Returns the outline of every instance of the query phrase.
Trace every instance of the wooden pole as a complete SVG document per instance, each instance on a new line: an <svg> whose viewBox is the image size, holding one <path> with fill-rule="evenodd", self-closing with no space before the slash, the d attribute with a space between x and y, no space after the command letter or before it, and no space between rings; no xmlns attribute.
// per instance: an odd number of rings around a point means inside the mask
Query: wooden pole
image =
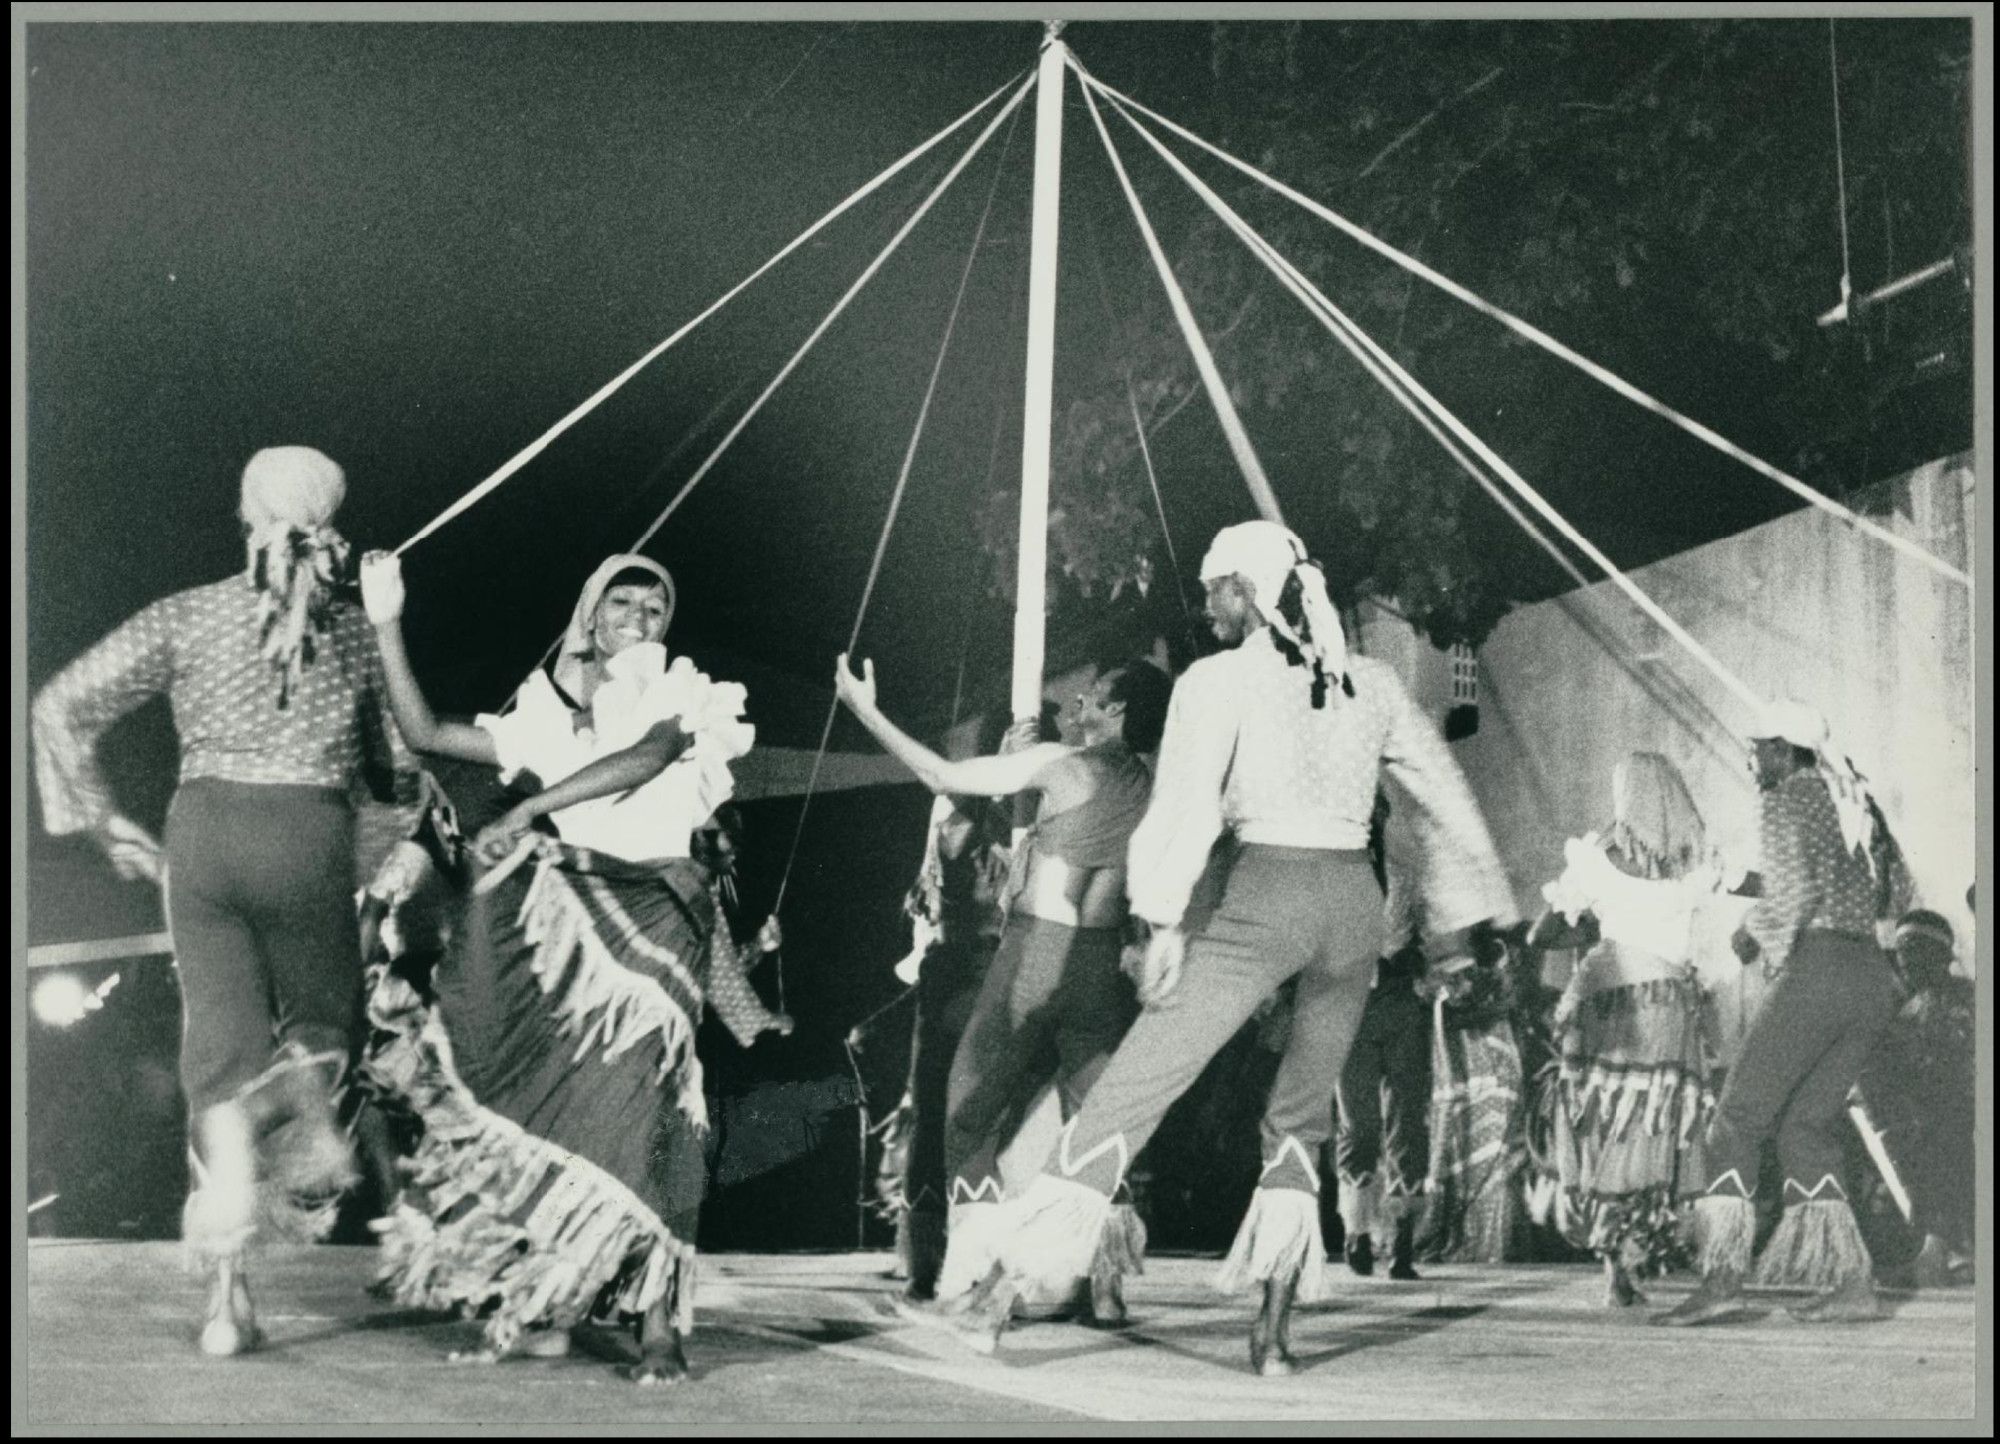
<svg viewBox="0 0 2000 1444"><path fill-rule="evenodd" d="M1039 718L1044 667L1048 506L1051 454L1053 361L1054 357L1065 47L1059 38L1060 22L1051 21L1041 55L1038 82L1022 465L1022 483L1011 705L1016 720Z"/></svg>

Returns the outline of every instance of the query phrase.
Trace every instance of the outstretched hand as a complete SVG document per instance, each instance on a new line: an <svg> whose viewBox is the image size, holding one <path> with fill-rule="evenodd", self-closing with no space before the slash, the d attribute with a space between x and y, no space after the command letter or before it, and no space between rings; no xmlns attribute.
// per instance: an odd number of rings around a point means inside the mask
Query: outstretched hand
<svg viewBox="0 0 2000 1444"><path fill-rule="evenodd" d="M838 699L859 714L874 710L876 703L876 682L872 660L862 659L860 675L851 671L848 654L842 653L837 660L835 676L835 689Z"/></svg>
<svg viewBox="0 0 2000 1444"><path fill-rule="evenodd" d="M359 578L364 609L370 623L378 627L394 623L400 619L405 604L405 589L401 573L401 560L391 553L371 550L361 560Z"/></svg>

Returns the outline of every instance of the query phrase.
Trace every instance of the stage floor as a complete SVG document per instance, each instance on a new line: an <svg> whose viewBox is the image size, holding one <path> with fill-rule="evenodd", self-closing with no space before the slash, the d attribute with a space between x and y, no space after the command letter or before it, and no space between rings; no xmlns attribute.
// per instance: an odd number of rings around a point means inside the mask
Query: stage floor
<svg viewBox="0 0 2000 1444"><path fill-rule="evenodd" d="M1066 1324L1018 1325L992 1360L883 1313L888 1258L875 1254L710 1257L704 1261L690 1385L642 1391L616 1377L604 1352L486 1367L447 1364L444 1354L476 1340L476 1326L381 1304L364 1293L375 1259L369 1248L299 1248L271 1255L254 1278L268 1349L238 1360L207 1360L193 1346L199 1288L179 1272L176 1244L38 1241L29 1247L25 1406L17 1395L14 1418L25 1425L639 1424L681 1422L953 1425L981 1421L1057 1424L1089 1420L1753 1420L1970 1419L1974 1409L1974 1292L1888 1296L1893 1316L1877 1325L1803 1327L1785 1315L1782 1295L1761 1296L1749 1323L1689 1331L1648 1329L1640 1316L1605 1312L1595 1271L1571 1266L1433 1266L1416 1285L1353 1277L1335 1265L1332 1300L1295 1317L1293 1346L1305 1367L1294 1379L1259 1380L1245 1367L1249 1304L1210 1291L1211 1260L1153 1259L1128 1291L1135 1327L1115 1335ZM1682 1283L1656 1289L1656 1305L1686 1291Z"/></svg>

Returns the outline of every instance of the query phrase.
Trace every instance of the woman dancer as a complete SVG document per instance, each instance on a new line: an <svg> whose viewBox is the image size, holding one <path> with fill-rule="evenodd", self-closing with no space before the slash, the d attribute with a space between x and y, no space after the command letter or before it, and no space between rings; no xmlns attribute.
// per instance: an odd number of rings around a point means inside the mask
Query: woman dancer
<svg viewBox="0 0 2000 1444"><path fill-rule="evenodd" d="M333 1223L332 1201L351 1178L351 1159L330 1107L360 1020L361 968L353 901L354 815L349 792L358 773L387 799L398 776L414 801L415 771L389 723L380 657L360 612L334 594L349 548L331 524L346 491L342 468L311 447L281 446L258 451L243 470L240 508L248 555L247 571L151 604L52 680L34 701L35 761L46 827L53 834L93 832L122 877L172 883L166 902L185 1011L180 1073L190 1109L195 1184L183 1217L189 1262L211 1276L201 1348L217 1356L246 1352L259 1342L242 1256L261 1220L298 1223L314 1234ZM181 747L180 783L168 815L164 847L116 808L93 755L97 739L120 717L161 692L170 697ZM304 1197L314 1209L271 1208Z"/></svg>
<svg viewBox="0 0 2000 1444"><path fill-rule="evenodd" d="M1691 962L1693 911L1720 881L1707 853L1702 820L1677 770L1658 753L1635 753L1618 765L1613 778L1614 820L1608 836L1569 840L1566 871L1543 890L1549 902L1573 927L1592 917L1598 939L1578 964L1555 1016L1561 1051L1556 1146L1564 1229L1571 1241L1596 1253L1605 1265L1608 1305L1625 1308L1645 1301L1634 1279L1661 1272L1679 1250L1679 1207L1698 1191L1698 1172L1689 1159L1714 1104L1703 1056L1700 986Z"/></svg>
<svg viewBox="0 0 2000 1444"><path fill-rule="evenodd" d="M713 682L682 657L669 666L663 640L674 607L671 577L646 557L612 556L586 583L553 668L535 671L517 692L512 711L468 725L436 722L413 676L401 639L402 585L397 561L375 554L362 565L363 597L381 642L391 699L413 747L499 767L508 781L531 777L542 786L473 840L473 884L465 918L435 976L440 1013L409 1033L413 1103L426 1128L402 1205L383 1223L384 1279L402 1301L482 1313L488 1346L471 1359L566 1352L570 1328L591 1318L637 1322L642 1357L625 1374L640 1384L678 1383L689 1372L681 1341L692 1325L695 1226L705 1182L701 1077L694 1049L716 920L710 872L690 857L690 837L733 789L727 763L752 745L741 685Z"/></svg>

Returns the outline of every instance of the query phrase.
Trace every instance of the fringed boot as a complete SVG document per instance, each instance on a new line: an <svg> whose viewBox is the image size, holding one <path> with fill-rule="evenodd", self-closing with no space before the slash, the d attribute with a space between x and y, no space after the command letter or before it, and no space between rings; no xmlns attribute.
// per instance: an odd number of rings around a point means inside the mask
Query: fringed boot
<svg viewBox="0 0 2000 1444"><path fill-rule="evenodd" d="M1378 1176L1372 1174L1361 1178L1340 1180L1339 1210L1344 1233L1343 1252L1348 1268L1358 1276L1371 1276L1374 1266L1373 1237L1381 1223L1384 1198L1382 1186Z"/></svg>
<svg viewBox="0 0 2000 1444"><path fill-rule="evenodd" d="M1123 1328L1130 1322L1122 1292L1124 1276L1142 1273L1147 1238L1145 1224L1130 1201L1114 1202L1092 1262L1089 1284L1089 1308L1087 1320L1094 1327L1110 1329Z"/></svg>
<svg viewBox="0 0 2000 1444"><path fill-rule="evenodd" d="M1883 1316L1873 1283L1872 1261L1849 1204L1836 1181L1828 1176L1811 1192L1787 1179L1785 1214L1758 1261L1755 1282L1761 1285L1815 1289L1815 1298L1789 1311L1796 1320L1812 1323L1873 1321Z"/></svg>
<svg viewBox="0 0 2000 1444"><path fill-rule="evenodd" d="M1751 1199L1734 1193L1704 1196L1695 1202L1694 1228L1700 1283L1696 1290L1670 1310L1652 1317L1651 1323L1672 1327L1696 1326L1718 1321L1740 1314L1745 1309L1744 1284L1749 1267L1756 1217Z"/></svg>
<svg viewBox="0 0 2000 1444"><path fill-rule="evenodd" d="M323 1239L335 1223L340 1197L359 1178L350 1141L336 1121L335 1106L345 1073L345 1057L336 1053L308 1054L296 1044L287 1044L272 1067L246 1089L241 1099L264 1164L263 1210L278 1234L300 1242Z"/></svg>
<svg viewBox="0 0 2000 1444"><path fill-rule="evenodd" d="M208 1107L195 1121L196 1146L190 1157L195 1184L183 1211L185 1262L191 1271L208 1277L209 1289L199 1341L203 1353L222 1357L249 1352L261 1342L243 1270L243 1255L256 1229L258 1209L254 1132L242 1106L231 1102Z"/></svg>
<svg viewBox="0 0 2000 1444"><path fill-rule="evenodd" d="M1233 1245L1216 1276L1216 1287L1232 1293L1255 1284L1262 1284L1263 1300L1249 1337L1252 1369L1262 1376L1277 1376L1295 1372L1288 1339L1290 1313L1296 1298L1311 1302L1324 1297L1325 1252L1315 1194L1300 1188L1258 1188Z"/></svg>

